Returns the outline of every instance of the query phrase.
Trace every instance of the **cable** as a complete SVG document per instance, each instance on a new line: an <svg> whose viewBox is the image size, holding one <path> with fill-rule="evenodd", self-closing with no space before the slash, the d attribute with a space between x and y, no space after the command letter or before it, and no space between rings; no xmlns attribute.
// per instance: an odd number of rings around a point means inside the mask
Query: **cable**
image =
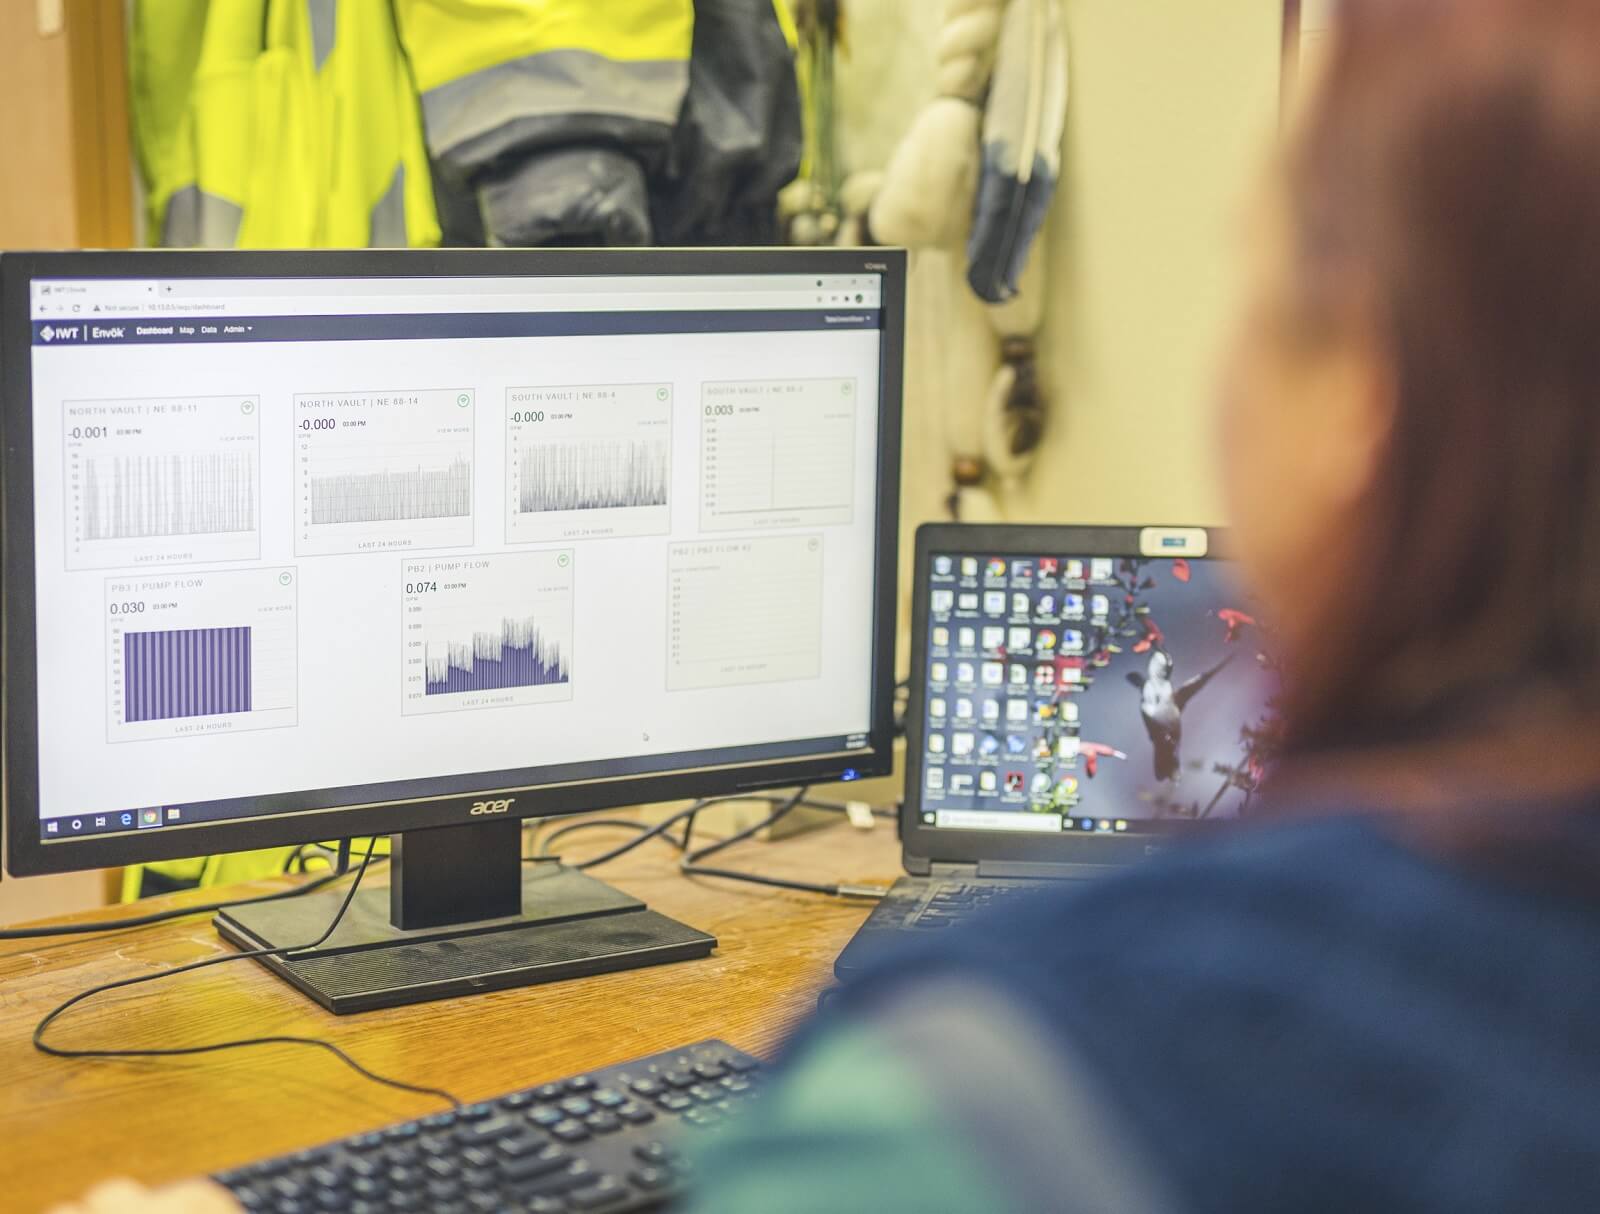
<svg viewBox="0 0 1600 1214"><path fill-rule="evenodd" d="M684 855L678 868L683 875L713 877L835 897L880 898L887 892L880 887L840 883L824 884L703 866L697 862L745 840L771 826L796 809L809 808L838 813L849 812L846 804L809 798L809 787L801 787L789 796L736 794L713 798L702 798L653 826L627 819L604 819L570 823L541 839L529 863L561 858L547 850L556 839L584 829L607 827L634 830L638 836L571 867L582 871L607 863L633 850L653 838L663 837ZM771 814L728 837L691 852L690 847L693 828L699 814L712 805L732 801L758 801L776 806ZM682 839L673 837L669 829L681 820L684 824ZM874 817L897 818L895 811L873 810Z"/></svg>
<svg viewBox="0 0 1600 1214"><path fill-rule="evenodd" d="M144 974L99 985L76 994L47 1013L38 1023L32 1035L32 1044L39 1053L64 1059L178 1057L273 1044L301 1045L322 1049L334 1055L363 1078L401 1091L436 1097L459 1109L462 1101L443 1089L411 1084L369 1070L336 1045L320 1038L280 1035L249 1038L197 1046L136 1049L89 1049L53 1046L44 1040L47 1029L61 1016L76 1005L104 993L166 979L223 964L306 951L319 947L334 934L349 908L374 857L370 846L339 908L326 929L317 939L303 945L250 950L207 958L153 974ZM335 873L329 879L343 875Z"/></svg>
<svg viewBox="0 0 1600 1214"><path fill-rule="evenodd" d="M795 810L806 804L807 789L803 787L788 798L779 799L778 807L767 817L725 838L685 854L679 865L680 872L687 876L713 877L835 897L882 898L888 892L878 887L839 883L818 883L705 866L700 861L748 839L762 830L770 827Z"/></svg>
<svg viewBox="0 0 1600 1214"><path fill-rule="evenodd" d="M306 895L336 880L341 874L331 871L294 888L249 898L201 904L155 912L130 918L49 927L0 930L0 940L18 940L91 934L132 929L194 915L208 914L237 907L277 901Z"/></svg>
<svg viewBox="0 0 1600 1214"><path fill-rule="evenodd" d="M658 826L669 826L686 818L684 835L679 839L635 819L592 819L570 823L537 840L534 854L523 858L526 864L561 858L558 854L550 852L548 847L557 839L582 830L607 828L638 831L640 836L576 867L592 867L623 855L653 838L664 836L679 852L688 850L690 833L698 812L713 805L730 802L761 802L777 806L788 798L770 794L731 794L709 798L702 798ZM843 814L849 811L848 804L805 797L798 807ZM875 818L894 821L898 819L897 809L874 809L870 811Z"/></svg>

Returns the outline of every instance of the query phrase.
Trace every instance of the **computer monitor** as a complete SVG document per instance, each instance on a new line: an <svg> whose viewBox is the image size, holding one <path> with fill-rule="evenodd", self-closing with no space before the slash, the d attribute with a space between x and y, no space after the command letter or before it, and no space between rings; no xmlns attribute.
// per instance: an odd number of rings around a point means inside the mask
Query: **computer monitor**
<svg viewBox="0 0 1600 1214"><path fill-rule="evenodd" d="M0 256L0 374L3 378L5 819L10 873L37 874L374 834L395 835L391 893L362 896L321 953L271 963L336 1011L553 976L520 963L539 949L576 973L707 951L711 937L683 934L654 951L639 903L575 874L519 869L519 820L610 806L887 774L890 764L905 256L879 250L37 253ZM316 895L225 914L218 927L239 945L268 948L313 939L332 916ZM616 956L558 933L611 927L633 916Z"/></svg>

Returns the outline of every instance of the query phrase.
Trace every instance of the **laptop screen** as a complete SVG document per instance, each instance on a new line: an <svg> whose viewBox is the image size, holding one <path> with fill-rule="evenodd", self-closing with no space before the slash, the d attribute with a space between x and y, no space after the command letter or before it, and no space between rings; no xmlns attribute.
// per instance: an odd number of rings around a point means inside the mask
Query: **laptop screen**
<svg viewBox="0 0 1600 1214"><path fill-rule="evenodd" d="M1171 831L1186 822L1231 818L1249 813L1275 744L1277 671L1255 609L1236 589L1227 563L1219 560L936 551L926 565L927 624L918 661L923 682L920 824L935 829L1119 835Z"/></svg>

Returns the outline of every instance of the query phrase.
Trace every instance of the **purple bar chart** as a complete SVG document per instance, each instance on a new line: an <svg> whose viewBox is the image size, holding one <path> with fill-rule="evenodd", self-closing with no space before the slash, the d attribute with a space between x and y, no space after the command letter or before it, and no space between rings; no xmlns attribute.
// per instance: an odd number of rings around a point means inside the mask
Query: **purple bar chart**
<svg viewBox="0 0 1600 1214"><path fill-rule="evenodd" d="M125 719L131 722L247 712L251 711L251 627L227 627L123 633L125 706Z"/></svg>
<svg viewBox="0 0 1600 1214"><path fill-rule="evenodd" d="M298 724L298 570L291 566L170 575L118 576L105 581L107 741L141 742L288 727Z"/></svg>
<svg viewBox="0 0 1600 1214"><path fill-rule="evenodd" d="M574 554L568 549L467 558L444 558L404 562L402 573L403 714L410 715L499 707L529 706L572 699Z"/></svg>

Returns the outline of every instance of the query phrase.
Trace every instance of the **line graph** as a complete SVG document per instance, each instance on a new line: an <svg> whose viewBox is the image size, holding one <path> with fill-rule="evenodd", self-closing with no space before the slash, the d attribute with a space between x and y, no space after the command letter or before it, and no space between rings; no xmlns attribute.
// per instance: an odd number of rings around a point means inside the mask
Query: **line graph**
<svg viewBox="0 0 1600 1214"><path fill-rule="evenodd" d="M567 658L559 642L542 635L537 617L530 616L519 620L505 619L498 630L474 632L471 642L448 640L429 645L425 694L433 695L542 686L569 682Z"/></svg>
<svg viewBox="0 0 1600 1214"><path fill-rule="evenodd" d="M249 712L252 706L250 677L251 629L246 626L123 633L125 721L133 722Z"/></svg>
<svg viewBox="0 0 1600 1214"><path fill-rule="evenodd" d="M307 555L466 546L474 541L473 490L474 396L470 390L422 389L415 390L330 392L295 396L296 553Z"/></svg>
<svg viewBox="0 0 1600 1214"><path fill-rule="evenodd" d="M62 410L66 487L66 569L73 570L256 559L259 555L259 411L256 397L228 396L67 402Z"/></svg>
<svg viewBox="0 0 1600 1214"><path fill-rule="evenodd" d="M583 439L568 443L555 443L529 447L521 455L518 509L522 513L664 506L667 502L668 449L665 440L620 442L597 439Z"/></svg>
<svg viewBox="0 0 1600 1214"><path fill-rule="evenodd" d="M513 543L665 534L670 529L670 489L673 392L670 383L511 388L507 392L507 541Z"/></svg>
<svg viewBox="0 0 1600 1214"><path fill-rule="evenodd" d="M459 518L471 514L472 467L469 460L456 459L440 469L418 465L408 469L358 473L336 473L308 477L312 525L380 522L419 519Z"/></svg>
<svg viewBox="0 0 1600 1214"><path fill-rule="evenodd" d="M529 706L571 699L573 693L574 559L571 549L510 553L484 557L427 559L402 562L402 712L406 715L501 707Z"/></svg>

